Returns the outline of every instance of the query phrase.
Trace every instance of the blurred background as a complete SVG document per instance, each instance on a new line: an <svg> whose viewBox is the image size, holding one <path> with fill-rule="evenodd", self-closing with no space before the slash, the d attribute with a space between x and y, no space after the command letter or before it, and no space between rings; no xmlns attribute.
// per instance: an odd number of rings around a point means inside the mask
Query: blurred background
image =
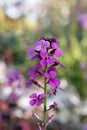
<svg viewBox="0 0 87 130"><path fill-rule="evenodd" d="M31 113L32 109L29 105L29 94L34 91L34 87L26 88L26 82L29 77L27 75L27 71L32 68L37 61L33 62L29 62L29 57L27 53L29 49L33 47L34 43L42 37L54 37L61 41L60 46L64 53L64 57L61 58L61 62L66 66L66 70L58 69L59 76L61 80L61 87L65 88L65 93L58 90L58 94L55 98L51 96L48 99L48 104L50 104L52 100L56 100L58 103L58 108L53 111L56 115L55 119L52 123L46 130L54 130L53 128L60 130L87 130L87 0L49 0L51 1L45 0L0 0L0 130L36 130L37 122L31 118L33 113ZM37 113L37 114L41 115L41 107L39 110L36 106L34 109ZM9 76L13 77L12 83L8 84L8 78ZM14 81L16 76L17 82ZM41 78L38 79L42 82Z"/></svg>

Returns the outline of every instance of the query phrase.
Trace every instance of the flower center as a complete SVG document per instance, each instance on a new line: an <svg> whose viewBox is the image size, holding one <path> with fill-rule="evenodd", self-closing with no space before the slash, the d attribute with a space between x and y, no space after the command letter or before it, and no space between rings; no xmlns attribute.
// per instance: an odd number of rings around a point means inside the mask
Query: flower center
<svg viewBox="0 0 87 130"><path fill-rule="evenodd" d="M46 45L41 45L41 48L44 48L45 46Z"/></svg>

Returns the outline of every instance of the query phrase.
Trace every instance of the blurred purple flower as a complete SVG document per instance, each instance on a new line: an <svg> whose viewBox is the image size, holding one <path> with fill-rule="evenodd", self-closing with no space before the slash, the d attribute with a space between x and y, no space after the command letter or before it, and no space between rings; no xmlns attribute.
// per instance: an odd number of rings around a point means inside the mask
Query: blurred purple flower
<svg viewBox="0 0 87 130"><path fill-rule="evenodd" d="M8 80L8 85L12 85L14 82L18 82L17 85L17 87L21 88L21 84L22 74L21 74L18 72L14 70L13 70L9 72L7 76Z"/></svg>
<svg viewBox="0 0 87 130"><path fill-rule="evenodd" d="M41 67L40 63L38 63L33 67L34 68L28 71L28 75L31 75L34 80L39 74L39 70L40 72Z"/></svg>
<svg viewBox="0 0 87 130"><path fill-rule="evenodd" d="M83 130L87 130L87 124L85 124Z"/></svg>
<svg viewBox="0 0 87 130"><path fill-rule="evenodd" d="M38 95L35 93L34 93L29 97L31 98L30 103L31 106L35 106L33 105L40 106L42 104L45 96L45 94L38 94Z"/></svg>
<svg viewBox="0 0 87 130"><path fill-rule="evenodd" d="M33 48L28 51L28 54L31 58L33 56L35 51L34 50Z"/></svg>
<svg viewBox="0 0 87 130"><path fill-rule="evenodd" d="M84 29L87 29L87 13L86 13L79 15L78 20L78 21Z"/></svg>
<svg viewBox="0 0 87 130"><path fill-rule="evenodd" d="M15 101L19 99L20 97L20 96L13 92L9 95L8 99L10 100L14 100Z"/></svg>

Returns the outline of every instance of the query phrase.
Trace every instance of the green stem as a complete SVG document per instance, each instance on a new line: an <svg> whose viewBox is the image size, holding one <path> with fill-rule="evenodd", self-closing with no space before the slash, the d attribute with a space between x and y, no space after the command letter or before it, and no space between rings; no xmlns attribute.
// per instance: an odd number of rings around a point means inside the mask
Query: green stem
<svg viewBox="0 0 87 130"><path fill-rule="evenodd" d="M44 94L46 95L44 99L44 117L43 122L46 123L47 118L46 120L47 112L47 80L48 79L44 78ZM45 73L47 71L47 67L45 67Z"/></svg>

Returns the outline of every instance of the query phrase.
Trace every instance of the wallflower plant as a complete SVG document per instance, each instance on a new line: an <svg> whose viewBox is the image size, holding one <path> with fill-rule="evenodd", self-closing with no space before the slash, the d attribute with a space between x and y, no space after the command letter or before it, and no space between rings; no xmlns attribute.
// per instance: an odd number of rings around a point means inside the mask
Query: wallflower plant
<svg viewBox="0 0 87 130"><path fill-rule="evenodd" d="M40 40L35 43L34 48L30 49L28 52L29 55L31 60L38 60L38 62L32 69L28 71L28 75L32 76L30 78L27 82L27 87L30 87L32 83L33 84L37 85L37 87L41 88L43 91L44 92L40 94L34 93L31 95L30 96L30 102L29 102L31 106L39 106L43 104L43 119L40 121L43 123L38 123L39 125L39 130L46 130L46 127L51 120L54 116L54 115L49 116L48 114L48 110L49 111L56 108L58 103L54 102L47 108L47 98L49 94L51 94L56 95L57 89L63 90L63 89L59 87L60 83L60 79L58 79L57 72L57 71L56 67L58 66L65 69L64 64L63 66L59 60L59 56L60 57L64 55L62 50L59 47L59 43L60 43L59 39L58 41L54 38L41 38ZM44 79L44 86L41 86L39 82L35 79L40 75L43 75ZM48 86L47 88L48 83L51 88L51 91L49 91ZM39 119L40 119L34 112L33 115L34 116Z"/></svg>

